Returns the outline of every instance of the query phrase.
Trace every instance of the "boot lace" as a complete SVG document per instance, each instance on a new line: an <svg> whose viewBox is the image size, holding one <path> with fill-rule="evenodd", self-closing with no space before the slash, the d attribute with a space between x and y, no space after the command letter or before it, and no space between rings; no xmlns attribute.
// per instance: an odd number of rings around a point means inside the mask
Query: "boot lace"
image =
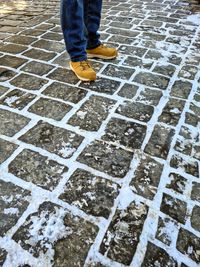
<svg viewBox="0 0 200 267"><path fill-rule="evenodd" d="M90 67L91 69L91 67L88 61L81 61L80 64L82 70L85 71L83 70L88 70Z"/></svg>

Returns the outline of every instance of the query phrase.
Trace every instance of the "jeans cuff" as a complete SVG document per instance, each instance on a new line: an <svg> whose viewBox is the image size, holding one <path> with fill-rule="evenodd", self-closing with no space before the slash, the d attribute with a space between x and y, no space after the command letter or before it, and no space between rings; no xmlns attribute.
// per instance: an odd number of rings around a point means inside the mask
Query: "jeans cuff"
<svg viewBox="0 0 200 267"><path fill-rule="evenodd" d="M87 56L80 56L82 57L71 58L72 63L73 62L77 62L86 61L87 60Z"/></svg>

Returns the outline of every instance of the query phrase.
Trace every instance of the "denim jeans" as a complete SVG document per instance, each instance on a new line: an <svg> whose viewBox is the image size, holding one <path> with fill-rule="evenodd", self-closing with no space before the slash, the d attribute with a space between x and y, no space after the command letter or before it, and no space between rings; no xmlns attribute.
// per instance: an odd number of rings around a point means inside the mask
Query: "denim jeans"
<svg viewBox="0 0 200 267"><path fill-rule="evenodd" d="M98 31L100 24L102 5L102 0L61 0L61 7L60 11L61 23L61 27L63 32L66 49L69 54L72 61L82 61L87 59L86 49L91 49L96 47L101 44L99 39L100 37Z"/></svg>

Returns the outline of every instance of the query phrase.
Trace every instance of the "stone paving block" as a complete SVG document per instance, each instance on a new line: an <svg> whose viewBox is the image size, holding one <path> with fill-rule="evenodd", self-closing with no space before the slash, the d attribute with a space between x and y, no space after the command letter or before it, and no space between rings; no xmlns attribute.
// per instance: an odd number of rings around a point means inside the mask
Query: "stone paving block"
<svg viewBox="0 0 200 267"><path fill-rule="evenodd" d="M10 82L13 86L20 87L29 90L40 90L44 85L48 83L48 80L37 77L29 74L21 73Z"/></svg>
<svg viewBox="0 0 200 267"><path fill-rule="evenodd" d="M27 60L22 58L17 57L8 55L3 55L5 56L1 57L1 65L8 67L14 68L18 68L19 67L26 62L27 62Z"/></svg>
<svg viewBox="0 0 200 267"><path fill-rule="evenodd" d="M64 191L59 198L71 204L76 206L85 211L85 212L94 216L102 216L108 218L110 214L112 208L114 204L114 201L117 196L119 192L119 187L118 185L107 180L101 177L95 176L88 172L80 169L77 169L73 174L68 181L64 189Z"/></svg>
<svg viewBox="0 0 200 267"><path fill-rule="evenodd" d="M194 66L190 65L186 65L182 67L178 75L179 77L187 79L194 80L195 76L197 73L198 72L198 68Z"/></svg>
<svg viewBox="0 0 200 267"><path fill-rule="evenodd" d="M70 70L63 68L57 68L57 69L50 73L47 77L50 79L60 81L66 83L72 84L76 85L79 80Z"/></svg>
<svg viewBox="0 0 200 267"><path fill-rule="evenodd" d="M191 199L195 201L199 201L200 203L200 183L194 182L193 181L192 186Z"/></svg>
<svg viewBox="0 0 200 267"><path fill-rule="evenodd" d="M146 53L147 49L133 46L129 46L123 45L121 46L120 46L118 50L120 53L128 55L133 56L141 57Z"/></svg>
<svg viewBox="0 0 200 267"><path fill-rule="evenodd" d="M18 34L20 35L13 36L7 39L6 41L16 44L25 45L29 45L38 39L30 36L29 36Z"/></svg>
<svg viewBox="0 0 200 267"><path fill-rule="evenodd" d="M100 252L108 257L113 260L126 265L130 264L137 248L144 223L146 219L148 211L148 207L145 204L132 202L126 209L122 210L118 208L113 218L105 235L102 243L100 247Z"/></svg>
<svg viewBox="0 0 200 267"><path fill-rule="evenodd" d="M3 52L14 54L22 53L24 50L29 49L27 48L29 47L20 45L14 44L5 44L4 46L0 47L0 51Z"/></svg>
<svg viewBox="0 0 200 267"><path fill-rule="evenodd" d="M30 192L19 187L9 182L5 182L1 180L0 181L0 196L1 194L0 203L0 222L1 220L0 229L0 236L4 236L9 229L13 227L26 209L28 207L30 199Z"/></svg>
<svg viewBox="0 0 200 267"><path fill-rule="evenodd" d="M37 59L41 60L46 61L52 60L56 55L57 54L53 52L49 52L39 49L38 49L33 48L23 53L23 56L25 56L33 59Z"/></svg>
<svg viewBox="0 0 200 267"><path fill-rule="evenodd" d="M62 178L63 174L67 172L68 168L62 165L61 165L54 161L49 159L48 157L43 156L36 152L29 150L25 149L8 165L9 172L22 179L28 182L32 182L34 184L40 186L45 189L52 191L57 185Z"/></svg>
<svg viewBox="0 0 200 267"><path fill-rule="evenodd" d="M6 135L11 137L13 136L19 131L23 128L29 123L30 119L27 118L23 116L6 110L0 109L0 122L1 120L0 134Z"/></svg>
<svg viewBox="0 0 200 267"><path fill-rule="evenodd" d="M105 128L105 133L102 138L102 139L106 141L110 141L118 145L122 145L128 148L129 149L137 149L141 148L144 139L146 134L146 126L142 125L132 122L120 119L114 118L112 118L107 125L106 130Z"/></svg>
<svg viewBox="0 0 200 267"><path fill-rule="evenodd" d="M192 84L190 82L178 80L179 81L176 81L172 87L170 95L173 96L180 98L187 99L190 93L192 88Z"/></svg>
<svg viewBox="0 0 200 267"><path fill-rule="evenodd" d="M20 31L22 30L18 27L10 26L2 26L4 27L0 27L0 32L11 33L15 34L19 32Z"/></svg>
<svg viewBox="0 0 200 267"><path fill-rule="evenodd" d="M99 76L95 82L87 83L83 82L79 85L82 87L89 90L101 93L103 93L111 95L117 91L120 85L120 82L112 80L105 78L100 78ZM92 64L93 66L93 63Z"/></svg>
<svg viewBox="0 0 200 267"><path fill-rule="evenodd" d="M57 101L41 97L28 109L28 111L36 114L43 117L51 118L55 120L60 120L70 111L72 107L70 105Z"/></svg>
<svg viewBox="0 0 200 267"><path fill-rule="evenodd" d="M6 92L10 89L4 86L1 86L0 84L0 97L6 93Z"/></svg>
<svg viewBox="0 0 200 267"><path fill-rule="evenodd" d="M114 177L119 178L117 177L122 178L126 175L129 170L130 163L133 157L133 153L114 146L103 142L101 141L94 141L94 142L87 146L83 151L78 158L78 161L82 163L87 164L88 166L98 170L106 173Z"/></svg>
<svg viewBox="0 0 200 267"><path fill-rule="evenodd" d="M143 84L147 86L154 87L159 89L164 90L167 88L169 81L169 79L168 78L163 76L150 73L140 72L140 73L136 75L133 81L138 83Z"/></svg>
<svg viewBox="0 0 200 267"><path fill-rule="evenodd" d="M22 109L32 101L36 96L33 94L28 93L17 89L14 89L8 93L2 98L0 100L0 104L8 106L12 108L15 108L20 110Z"/></svg>
<svg viewBox="0 0 200 267"><path fill-rule="evenodd" d="M136 95L137 91L139 88L139 87L133 84L131 84L125 83L122 87L118 93L119 96L124 97L130 99L131 99Z"/></svg>
<svg viewBox="0 0 200 267"><path fill-rule="evenodd" d="M193 210L192 211L191 220L191 224L192 226L195 230L200 232L200 224L199 220L200 216L200 207L198 206L194 206Z"/></svg>
<svg viewBox="0 0 200 267"><path fill-rule="evenodd" d="M153 63L153 61L144 59L142 59L135 57L128 56L124 61L123 64L125 66L134 67L132 68L137 67L138 67L142 69L150 69Z"/></svg>
<svg viewBox="0 0 200 267"><path fill-rule="evenodd" d="M163 109L163 110L160 116L159 117L159 122L163 122L169 125L175 126L177 125L179 121L183 110L185 105L185 101L176 99L174 98L170 98L167 103Z"/></svg>
<svg viewBox="0 0 200 267"><path fill-rule="evenodd" d="M160 179L163 169L163 165L148 156L143 156L141 159L139 164L130 183L130 186L133 191L138 194L148 199L153 199L157 191L158 186L160 181Z"/></svg>
<svg viewBox="0 0 200 267"><path fill-rule="evenodd" d="M187 203L176 198L173 198L173 197L169 195L164 193L163 196L161 207L161 211L166 214L168 215L175 220L179 222L184 224L186 219L187 205Z"/></svg>
<svg viewBox="0 0 200 267"><path fill-rule="evenodd" d="M55 41L61 41L63 39L63 35L58 33L50 32L44 34L43 33L42 38Z"/></svg>
<svg viewBox="0 0 200 267"><path fill-rule="evenodd" d="M30 61L32 62L28 62L23 68L20 69L23 71L35 74L41 76L45 75L46 74L52 70L53 68L54 70L54 66L47 64L42 63L35 61Z"/></svg>
<svg viewBox="0 0 200 267"><path fill-rule="evenodd" d="M4 263L6 259L7 253L4 249L0 248L0 265L3 266L3 262Z"/></svg>
<svg viewBox="0 0 200 267"><path fill-rule="evenodd" d="M18 145L12 143L7 141L0 138L0 164L4 162L6 159L10 157L13 152L17 149Z"/></svg>
<svg viewBox="0 0 200 267"><path fill-rule="evenodd" d="M159 74L166 75L164 76L172 77L174 73L176 70L176 68L172 65L163 64L163 65L159 63L160 64L157 64L153 70L153 72L155 72Z"/></svg>
<svg viewBox="0 0 200 267"><path fill-rule="evenodd" d="M199 177L199 171L198 162L194 160L191 159L187 160L183 159L183 157L177 154L176 154L171 158L170 165L170 166L174 168L179 169L187 173L196 177Z"/></svg>
<svg viewBox="0 0 200 267"><path fill-rule="evenodd" d="M28 251L36 257L40 255L49 255L53 266L58 267L71 266L69 267L83 266L90 247L93 243L97 234L98 227L87 221L81 218L68 213L62 208L49 202L45 202L40 205L38 212L33 213L27 218L25 223L21 226L14 236L14 240L19 243L22 248Z"/></svg>
<svg viewBox="0 0 200 267"><path fill-rule="evenodd" d="M3 67L0 67L0 82L4 82L9 80L13 78L17 73L13 71Z"/></svg>
<svg viewBox="0 0 200 267"><path fill-rule="evenodd" d="M35 126L22 136L19 139L24 142L29 143L36 146L46 150L52 153L54 153L64 158L68 158L72 156L79 146L83 140L83 137L70 131L66 130L62 128L56 127L52 125L45 122L39 121L37 125Z"/></svg>
<svg viewBox="0 0 200 267"><path fill-rule="evenodd" d="M52 97L57 98L62 100L71 102L76 104L77 103L83 99L86 96L87 92L86 90L81 89L77 87L74 87L69 85L56 82L53 82L51 85L46 88L43 92L43 94Z"/></svg>
<svg viewBox="0 0 200 267"><path fill-rule="evenodd" d="M50 41L42 39L39 40L33 44L32 43L32 47L34 47L44 49L46 50L60 53L64 51L65 50L65 46L61 43L50 40L52 41Z"/></svg>
<svg viewBox="0 0 200 267"><path fill-rule="evenodd" d="M115 101L111 100L110 99L98 96L91 96L75 114L69 119L68 123L74 126L77 126L84 130L91 131L97 131L100 127L103 122L107 117L111 108L112 108L115 103Z"/></svg>
<svg viewBox="0 0 200 267"><path fill-rule="evenodd" d="M138 97L137 96L136 101L138 101L145 104L150 105L154 105L154 106L158 105L159 102L162 96L163 96L162 91L158 90L156 90L145 88L146 89L142 90Z"/></svg>
<svg viewBox="0 0 200 267"><path fill-rule="evenodd" d="M133 31L125 29L115 28L109 27L107 31L108 33L113 34L121 35L127 37L134 37L138 36L139 33L137 31ZM117 26L112 25L115 27ZM109 26L111 25L112 27L111 23ZM131 25L130 23L129 25Z"/></svg>
<svg viewBox="0 0 200 267"><path fill-rule="evenodd" d="M37 30L33 28L34 29L27 29L21 32L22 35L24 35L36 37L44 33L45 32L41 30Z"/></svg>
<svg viewBox="0 0 200 267"><path fill-rule="evenodd" d="M126 102L122 105L120 105L116 112L119 114L127 117L130 118L145 122L148 122L151 118L153 114L154 110L155 109L151 106L136 102Z"/></svg>
<svg viewBox="0 0 200 267"><path fill-rule="evenodd" d="M192 233L187 230L183 228L181 228L179 232L178 238L176 246L179 251L190 258L198 264L200 261L199 249L200 245L200 238L199 238Z"/></svg>
<svg viewBox="0 0 200 267"><path fill-rule="evenodd" d="M102 73L102 74L112 77L117 77L117 78L126 80L130 79L130 78L134 72L134 70L130 68L120 67L113 65L109 64Z"/></svg>
<svg viewBox="0 0 200 267"><path fill-rule="evenodd" d="M178 264L173 257L172 257L163 249L157 246L150 242L148 242L146 254L142 264L141 267L153 267L157 265L158 266L162 266L178 267Z"/></svg>
<svg viewBox="0 0 200 267"><path fill-rule="evenodd" d="M173 239L173 234L177 234L175 233L178 232L178 224L177 222L166 217L163 218L159 217L158 226L156 234L156 238L165 244L169 246L172 243Z"/></svg>
<svg viewBox="0 0 200 267"><path fill-rule="evenodd" d="M191 103L190 108L190 109L193 113L194 114L199 117L198 118L200 117L200 108L198 104L197 102L197 104Z"/></svg>
<svg viewBox="0 0 200 267"><path fill-rule="evenodd" d="M166 188L172 189L173 190L178 193L183 194L184 194L186 187L187 183L187 179L183 177L183 176L176 173L170 173L169 176L169 180L170 180L168 184L167 183Z"/></svg>
<svg viewBox="0 0 200 267"><path fill-rule="evenodd" d="M151 137L148 143L145 148L145 152L153 156L155 156L161 158L166 159L168 155L172 140L175 133L175 131L169 128L161 126L157 124L154 129L152 133Z"/></svg>

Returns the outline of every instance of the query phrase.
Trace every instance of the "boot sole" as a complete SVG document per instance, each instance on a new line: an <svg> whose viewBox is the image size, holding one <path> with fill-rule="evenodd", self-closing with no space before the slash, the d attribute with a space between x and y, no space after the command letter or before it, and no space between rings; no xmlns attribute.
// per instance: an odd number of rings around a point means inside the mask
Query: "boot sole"
<svg viewBox="0 0 200 267"><path fill-rule="evenodd" d="M87 57L91 59L92 58L106 59L114 59L118 56L117 55L108 57L108 56L99 55L91 54L87 54Z"/></svg>
<svg viewBox="0 0 200 267"><path fill-rule="evenodd" d="M77 76L79 80L87 82L94 81L95 81L95 79L91 79L93 80L81 77L78 75L76 73L71 65L71 63L69 64L71 69L76 76Z"/></svg>

